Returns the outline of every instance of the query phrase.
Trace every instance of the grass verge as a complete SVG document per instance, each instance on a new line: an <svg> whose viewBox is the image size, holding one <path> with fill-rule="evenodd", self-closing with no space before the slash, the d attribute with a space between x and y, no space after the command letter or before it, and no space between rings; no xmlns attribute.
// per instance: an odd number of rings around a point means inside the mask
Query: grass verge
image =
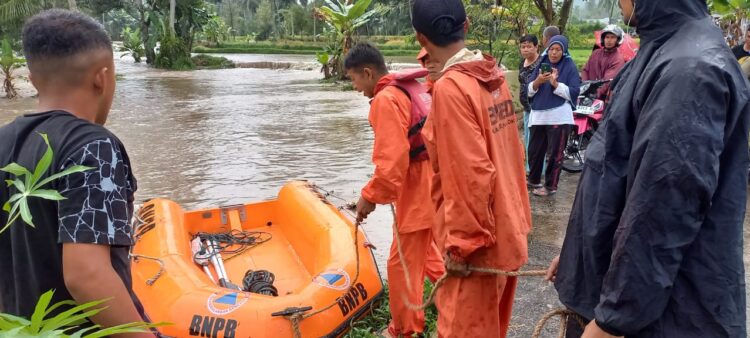
<svg viewBox="0 0 750 338"><path fill-rule="evenodd" d="M379 338L378 333L385 329L389 325L391 318L389 303L389 289L386 283L382 303L373 312L363 319L353 323L351 329L343 338ZM425 311L425 337L430 337L433 333L437 332L437 310L435 306L431 304ZM424 289L424 293L429 294L432 292L433 284L425 280Z"/></svg>

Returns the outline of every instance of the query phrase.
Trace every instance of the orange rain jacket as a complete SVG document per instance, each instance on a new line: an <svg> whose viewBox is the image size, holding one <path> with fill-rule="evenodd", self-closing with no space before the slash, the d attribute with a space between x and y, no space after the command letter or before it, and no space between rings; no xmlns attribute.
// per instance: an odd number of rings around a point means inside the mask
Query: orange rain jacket
<svg viewBox="0 0 750 338"><path fill-rule="evenodd" d="M409 160L410 145L408 138L408 132L411 121L411 100L399 87L389 85L394 79L396 75L388 75L380 80L375 90L375 97L372 101L369 119L375 133L375 143L373 151L373 162L376 168L372 178L362 191L362 196L370 202L381 204L395 203L396 209L397 230L402 242L404 257L400 257L394 240L388 262L388 272L391 291L390 296L390 306L392 317L388 330L395 336L422 332L424 327L424 312L411 310L404 301L404 295L413 303L421 302L423 295L423 280L426 274L433 281L445 272L439 251L435 247L432 232L435 212L430 199L430 184L432 177L432 170L428 160ZM406 261L410 271L402 271L401 259ZM411 286L407 286L406 274L410 276Z"/></svg>
<svg viewBox="0 0 750 338"><path fill-rule="evenodd" d="M422 132L435 174L433 181L433 199L437 208L436 224L434 230L436 241L443 253L449 252L473 265L510 271L518 269L527 262L527 236L531 227L530 207L524 171L524 149L519 136L511 95L503 73L491 57L485 56L485 60L459 63L449 67L435 84L432 111Z"/></svg>
<svg viewBox="0 0 750 338"><path fill-rule="evenodd" d="M387 204L396 202L398 233L407 233L432 228L434 217L434 210L430 202L430 183L432 175L429 160L411 162L409 156L410 146L408 138L408 131L411 120L411 100L401 89L389 85L396 76L392 74L384 77L378 83L375 90L375 97L371 102L369 120L374 130L375 138L372 161L375 165L374 175L362 191L362 196L369 201L378 204Z"/></svg>

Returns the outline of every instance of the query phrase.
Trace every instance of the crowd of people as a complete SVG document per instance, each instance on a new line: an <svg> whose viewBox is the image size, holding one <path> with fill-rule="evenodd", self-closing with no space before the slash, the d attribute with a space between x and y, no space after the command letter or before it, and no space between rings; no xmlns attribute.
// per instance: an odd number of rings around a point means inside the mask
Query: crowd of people
<svg viewBox="0 0 750 338"><path fill-rule="evenodd" d="M641 49L627 65L618 51L624 31L609 25L601 35L601 46L580 72L570 56L568 41L555 26L545 29L541 43L531 34L520 38L520 100L524 109L523 133L519 133L507 78L493 57L467 48L465 39L470 23L461 0L414 0L411 21L423 51L416 57L427 70L390 74L381 53L371 44L359 43L345 57L344 66L355 88L371 100L369 119L375 134L373 153L374 173L363 189L356 209L358 222L365 219L379 205L394 204L401 252L394 246L387 262L392 320L381 336L408 337L425 333L424 313L408 305L422 303L422 280L449 276L437 292L438 337L506 337L509 327L518 278L470 271L472 266L518 272L528 261L528 235L532 229L529 193L549 197L557 191L565 143L570 132L582 80L613 80L598 95L609 97L605 119L589 145L560 255L551 262L546 278L554 283L563 305L587 320L585 328L568 322L567 337L746 337L746 300L742 242L749 165L750 91L740 66L710 17L705 0L619 1L626 23L640 31ZM123 144L103 127L111 106L115 80L111 42L100 25L82 14L52 9L33 18L25 25L23 42L33 84L39 91L38 113L23 116L1 128L0 163L17 162L29 167L47 149L38 132L54 136L57 150L51 162L58 171L78 165L93 167L100 180L79 173L53 183L66 199L57 202L38 199L28 203L37 227L14 226L0 236L0 299L4 312L28 317L38 296L50 289L57 289L56 298L84 302L112 297L108 308L90 320L105 327L148 318L131 289L126 250L132 242L129 220L136 186ZM118 202L99 209L87 196ZM0 187L0 202L9 199L10 187ZM133 333L122 337L154 337L155 333ZM402 260L412 269L404 272Z"/></svg>

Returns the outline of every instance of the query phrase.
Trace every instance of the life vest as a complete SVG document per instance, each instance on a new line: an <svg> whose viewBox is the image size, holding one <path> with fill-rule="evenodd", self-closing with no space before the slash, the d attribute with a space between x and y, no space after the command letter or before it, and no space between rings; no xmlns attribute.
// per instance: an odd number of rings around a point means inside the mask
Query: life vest
<svg viewBox="0 0 750 338"><path fill-rule="evenodd" d="M428 159L428 155L421 135L421 131L431 108L432 100L431 96L424 85L417 81L417 79L426 77L429 72L425 69L410 69L395 73L395 79L388 85L397 87L401 90L409 97L411 104L411 119L408 132L408 136L410 145L410 161L420 161Z"/></svg>

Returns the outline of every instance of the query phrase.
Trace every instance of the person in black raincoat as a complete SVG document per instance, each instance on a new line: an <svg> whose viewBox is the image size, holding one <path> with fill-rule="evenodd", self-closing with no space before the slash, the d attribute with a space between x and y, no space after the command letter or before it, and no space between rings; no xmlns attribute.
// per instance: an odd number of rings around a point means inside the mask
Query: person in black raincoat
<svg viewBox="0 0 750 338"><path fill-rule="evenodd" d="M750 113L748 84L719 30L713 23L704 0L619 0L624 16L641 33L641 47L636 58L626 65L613 84L612 99L604 120L587 149L585 168L581 176L561 254L550 266L548 278L554 280L561 302L590 321L582 337L746 337L746 300L743 259L743 225L747 196L748 140Z"/></svg>

